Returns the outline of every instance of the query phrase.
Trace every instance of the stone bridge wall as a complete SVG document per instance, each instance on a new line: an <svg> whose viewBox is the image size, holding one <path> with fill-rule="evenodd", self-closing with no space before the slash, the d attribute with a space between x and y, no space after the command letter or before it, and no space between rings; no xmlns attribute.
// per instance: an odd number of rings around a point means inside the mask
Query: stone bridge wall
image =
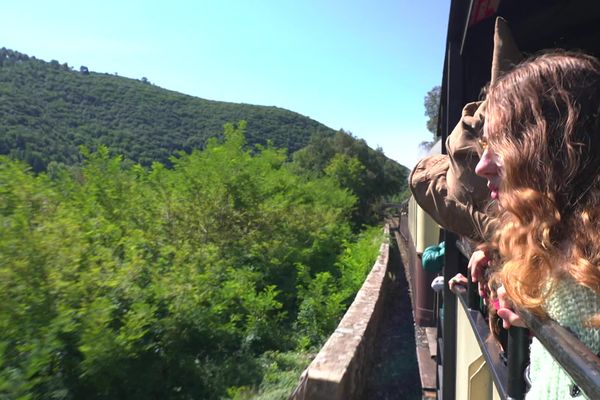
<svg viewBox="0 0 600 400"><path fill-rule="evenodd" d="M383 243L380 248L379 256L355 299L337 327L310 365L302 374L299 385L290 397L289 400L342 400L361 399L364 391L369 370L372 366L372 349L382 317L386 294L392 280L388 275L390 256L389 243ZM389 237L389 227L385 227L386 238Z"/></svg>

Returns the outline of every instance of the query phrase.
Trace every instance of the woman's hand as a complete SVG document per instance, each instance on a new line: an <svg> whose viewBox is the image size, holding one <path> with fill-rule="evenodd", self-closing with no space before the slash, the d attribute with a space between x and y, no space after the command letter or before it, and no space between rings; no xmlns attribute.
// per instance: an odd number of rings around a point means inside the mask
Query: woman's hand
<svg viewBox="0 0 600 400"><path fill-rule="evenodd" d="M471 278L472 282L478 282L478 289L480 297L485 297L485 283L483 277L485 268L487 268L490 260L486 254L483 250L475 250L472 254L468 264L468 268L471 273Z"/></svg>
<svg viewBox="0 0 600 400"><path fill-rule="evenodd" d="M521 318L521 317L514 312L512 304L503 286L498 288L497 292L499 303L499 307L497 311L498 316L503 320L503 325L504 329L508 329L512 326L519 327L527 327Z"/></svg>
<svg viewBox="0 0 600 400"><path fill-rule="evenodd" d="M454 292L454 289L456 285L461 285L466 286L468 282L467 278L463 275L459 273L456 275L451 279L450 279L448 283L450 290Z"/></svg>

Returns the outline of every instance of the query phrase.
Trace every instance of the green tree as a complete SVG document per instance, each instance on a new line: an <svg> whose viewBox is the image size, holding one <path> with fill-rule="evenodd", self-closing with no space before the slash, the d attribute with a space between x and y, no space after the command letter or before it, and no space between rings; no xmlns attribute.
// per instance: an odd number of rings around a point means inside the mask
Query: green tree
<svg viewBox="0 0 600 400"><path fill-rule="evenodd" d="M364 166L356 157L352 157L347 155L338 153L330 160L329 164L325 167L324 171L326 175L331 177L337 181L343 187L348 189L355 195L360 196L364 189L365 183L364 181L366 168Z"/></svg>
<svg viewBox="0 0 600 400"><path fill-rule="evenodd" d="M441 86L434 86L426 95L424 99L425 115L428 119L426 123L426 127L433 135L431 141L424 141L420 143L419 147L428 150L433 146L438 139L437 134L439 119L440 104L441 90Z"/></svg>
<svg viewBox="0 0 600 400"><path fill-rule="evenodd" d="M426 124L427 128L434 136L434 139L437 135L437 133L439 114L440 101L441 91L441 86L434 86L426 95L424 99L425 115L428 119Z"/></svg>
<svg viewBox="0 0 600 400"><path fill-rule="evenodd" d="M408 170L404 167L386 157L383 152L370 149L364 141L355 138L349 133L340 130L333 137L314 136L308 146L294 154L293 171L310 177L329 176L336 180L340 186L350 191L357 196L358 200L356 208L353 214L353 224L356 231L361 230L363 225L376 224L381 218L381 204L392 198L398 197L406 190Z"/></svg>

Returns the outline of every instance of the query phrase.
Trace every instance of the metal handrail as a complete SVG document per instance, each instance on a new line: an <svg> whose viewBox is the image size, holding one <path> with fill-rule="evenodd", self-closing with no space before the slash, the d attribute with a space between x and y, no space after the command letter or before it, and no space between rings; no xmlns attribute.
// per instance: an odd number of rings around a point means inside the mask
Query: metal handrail
<svg viewBox="0 0 600 400"><path fill-rule="evenodd" d="M592 352L590 349L565 328L561 326L556 322L550 319L542 320L530 312L525 310L518 310L518 314L525 322L531 331L571 377L577 386L591 399L600 399L600 357Z"/></svg>
<svg viewBox="0 0 600 400"><path fill-rule="evenodd" d="M520 309L516 311L532 333L571 377L576 385L590 398L600 399L600 357L594 353L568 330L551 319L541 319L527 310ZM498 357L494 353L486 339L489 335L489 329L480 310L474 306L473 295L474 290L458 287L455 291L469 318L473 330L492 373L493 380L501 397L507 399L522 398L525 392L525 384L523 374L523 364L528 356L528 334L526 329L513 327L509 330L508 359L507 367L502 363L498 363ZM458 249L468 258L469 254L463 243L457 242Z"/></svg>

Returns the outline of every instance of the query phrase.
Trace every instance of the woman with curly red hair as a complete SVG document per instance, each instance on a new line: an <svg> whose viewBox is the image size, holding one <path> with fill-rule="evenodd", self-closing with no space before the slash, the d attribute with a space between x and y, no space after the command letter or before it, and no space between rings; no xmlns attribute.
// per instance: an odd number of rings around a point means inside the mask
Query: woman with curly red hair
<svg viewBox="0 0 600 400"><path fill-rule="evenodd" d="M556 52L535 57L517 66L489 88L483 138L484 152L476 169L477 174L487 179L491 195L498 205L498 225L492 245L496 248L502 266L497 274L509 298L516 307L527 309L540 316L552 318L569 330L596 353L600 352L600 64L596 58L578 53ZM532 386L527 395L527 399L556 399L579 395L571 379L558 365L541 344L534 339L531 348L530 374ZM518 324L519 318L510 308L502 307L497 314L505 320L505 325Z"/></svg>

